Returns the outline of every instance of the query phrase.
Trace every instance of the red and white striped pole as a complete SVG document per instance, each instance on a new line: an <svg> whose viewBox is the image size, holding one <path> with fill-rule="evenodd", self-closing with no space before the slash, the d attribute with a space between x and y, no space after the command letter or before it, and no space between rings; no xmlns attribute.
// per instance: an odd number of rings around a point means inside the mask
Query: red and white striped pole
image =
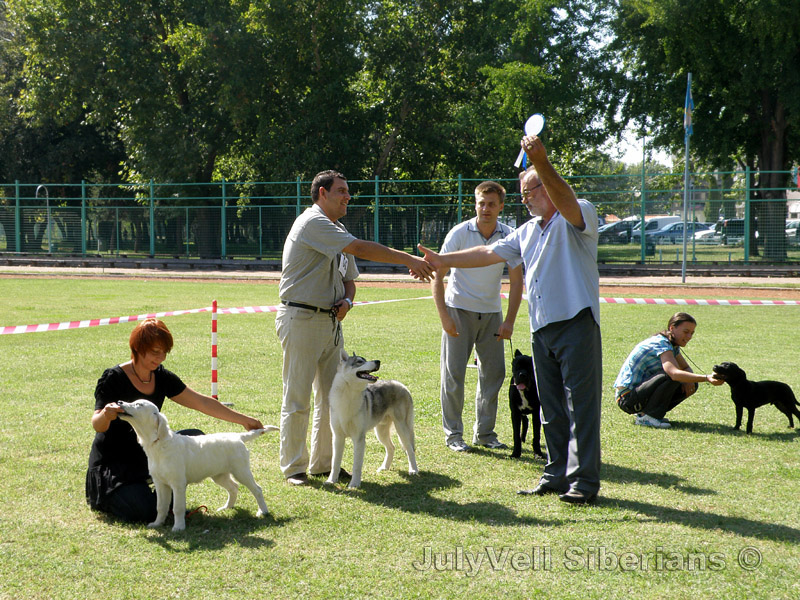
<svg viewBox="0 0 800 600"><path fill-rule="evenodd" d="M212 306L212 323L211 346L212 344L211 373L212 378L211 387L211 395L214 399L218 399L218 378L217 355L217 301L213 299Z"/></svg>

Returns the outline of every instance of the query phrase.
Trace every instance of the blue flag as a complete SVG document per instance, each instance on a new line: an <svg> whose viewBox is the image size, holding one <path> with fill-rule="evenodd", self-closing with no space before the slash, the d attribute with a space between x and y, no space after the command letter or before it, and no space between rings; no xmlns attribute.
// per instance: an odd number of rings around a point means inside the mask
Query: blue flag
<svg viewBox="0 0 800 600"><path fill-rule="evenodd" d="M694 104L691 92L691 72L688 76L687 90L686 95L684 115L684 125L686 138L687 137L693 134L692 114L694 108Z"/></svg>

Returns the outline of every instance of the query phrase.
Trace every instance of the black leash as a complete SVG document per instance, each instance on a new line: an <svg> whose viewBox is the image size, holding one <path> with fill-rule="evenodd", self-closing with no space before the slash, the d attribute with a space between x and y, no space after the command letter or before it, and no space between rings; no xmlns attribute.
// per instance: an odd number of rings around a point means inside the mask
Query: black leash
<svg viewBox="0 0 800 600"><path fill-rule="evenodd" d="M338 310L339 306L335 305L331 307L328 313L332 321L333 326L335 330L334 343L337 347L341 338L341 327L340 322L337 318Z"/></svg>
<svg viewBox="0 0 800 600"><path fill-rule="evenodd" d="M685 351L685 349L682 349L682 355L697 369L697 373L705 373L705 371L698 366L688 355Z"/></svg>

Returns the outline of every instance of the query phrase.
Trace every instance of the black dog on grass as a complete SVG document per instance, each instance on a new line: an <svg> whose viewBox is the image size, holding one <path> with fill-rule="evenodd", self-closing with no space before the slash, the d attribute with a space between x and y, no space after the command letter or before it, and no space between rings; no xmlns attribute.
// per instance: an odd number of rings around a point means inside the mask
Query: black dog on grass
<svg viewBox="0 0 800 600"><path fill-rule="evenodd" d="M768 380L756 382L747 380L745 372L733 362L724 362L719 365L715 365L713 369L715 376L729 384L731 391L731 397L736 407L736 422L734 429L740 429L744 408L748 409L748 418L746 428L746 433L752 433L755 409L767 404L773 404L789 418L789 428L794 428L793 413L800 421L800 411L795 407L800 406L790 386L782 382Z"/></svg>
<svg viewBox="0 0 800 600"><path fill-rule="evenodd" d="M516 350L512 362L512 378L509 390L509 401L512 424L514 445L511 456L518 459L521 455L522 443L525 441L529 425L528 414L531 418L533 434L532 446L534 454L539 457L544 458L540 444L541 428L540 403L536 387L532 358Z"/></svg>

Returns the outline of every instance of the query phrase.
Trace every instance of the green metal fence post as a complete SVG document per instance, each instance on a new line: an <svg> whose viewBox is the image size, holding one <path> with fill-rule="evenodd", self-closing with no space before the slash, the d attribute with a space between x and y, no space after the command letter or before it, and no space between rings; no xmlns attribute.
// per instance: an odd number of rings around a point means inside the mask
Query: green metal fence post
<svg viewBox="0 0 800 600"><path fill-rule="evenodd" d="M15 182L15 196L16 200L15 207L15 251L20 254L21 251L21 217L20 194L20 185L18 179Z"/></svg>
<svg viewBox="0 0 800 600"><path fill-rule="evenodd" d="M642 171L641 192L640 196L641 198L641 205L640 209L641 213L640 229L641 235L641 245L640 247L641 263L645 265L646 259L646 240L644 227L645 223L646 205L646 172L644 148L643 149ZM631 242L632 240L632 233L631 235Z"/></svg>
<svg viewBox="0 0 800 600"><path fill-rule="evenodd" d="M744 263L749 264L750 248L750 221L751 207L750 203L751 199L751 173L748 165L745 169L745 176L746 180L745 185L744 214Z"/></svg>
<svg viewBox="0 0 800 600"><path fill-rule="evenodd" d="M458 176L458 191L457 214L457 223L462 223L462 176L460 173Z"/></svg>
<svg viewBox="0 0 800 600"><path fill-rule="evenodd" d="M222 198L221 221L221 258L226 258L226 185L226 181L224 177L222 179Z"/></svg>
<svg viewBox="0 0 800 600"><path fill-rule="evenodd" d="M374 233L373 237L375 242L378 243L380 242L379 228L379 212L380 208L379 193L379 179L376 174L374 181L374 186L375 191L374 200L374 214L373 219Z"/></svg>
<svg viewBox="0 0 800 600"><path fill-rule="evenodd" d="M149 234L150 240L150 257L153 258L155 254L155 248L154 205L154 182L151 177L149 189L150 189L149 208L149 226L150 230Z"/></svg>
<svg viewBox="0 0 800 600"><path fill-rule="evenodd" d="M81 254L85 257L87 253L87 239L86 216L86 184L85 180L81 180Z"/></svg>
<svg viewBox="0 0 800 600"><path fill-rule="evenodd" d="M190 237L189 214L189 207L185 207L185 239L186 255L187 259L190 258Z"/></svg>
<svg viewBox="0 0 800 600"><path fill-rule="evenodd" d="M297 176L296 183L296 217L299 217L301 210L301 180L300 176Z"/></svg>

